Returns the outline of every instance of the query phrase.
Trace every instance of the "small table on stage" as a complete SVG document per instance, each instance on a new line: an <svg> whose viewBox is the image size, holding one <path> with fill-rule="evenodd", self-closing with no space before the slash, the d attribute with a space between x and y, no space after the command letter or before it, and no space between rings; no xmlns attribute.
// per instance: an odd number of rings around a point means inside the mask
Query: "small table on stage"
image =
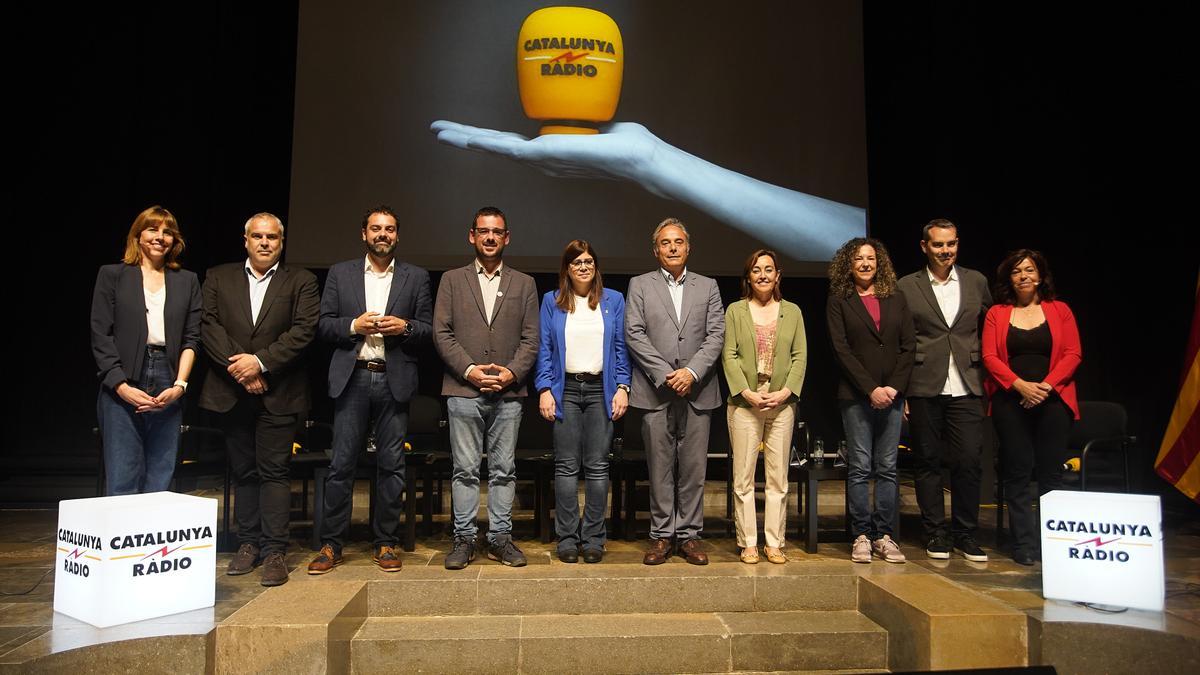
<svg viewBox="0 0 1200 675"><path fill-rule="evenodd" d="M814 554L817 550L818 536L818 488L820 481L837 480L844 484L848 475L848 469L844 466L834 467L832 458L828 458L822 465L813 465L811 458L793 469L797 472L798 513L801 517L800 529L805 541L805 552ZM844 509L845 517L844 541L849 541L850 520L849 522L848 498Z"/></svg>

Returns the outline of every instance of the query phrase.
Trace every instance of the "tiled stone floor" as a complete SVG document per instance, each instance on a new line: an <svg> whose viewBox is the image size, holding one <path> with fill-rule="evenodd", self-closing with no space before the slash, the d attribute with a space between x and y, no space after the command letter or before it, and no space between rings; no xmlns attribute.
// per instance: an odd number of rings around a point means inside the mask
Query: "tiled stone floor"
<svg viewBox="0 0 1200 675"><path fill-rule="evenodd" d="M222 573L231 554L219 554L215 608L102 630L52 612L55 510L2 510L0 518L0 666L85 645L145 636L179 633L203 634L264 591L255 574L229 578ZM987 563L973 563L957 558L942 562L925 558L922 542L902 533L901 543L910 563L979 591L1037 618L1052 618L1049 605L1041 597L1040 565L1029 569L1014 564L1003 551L994 550L995 532L986 528L979 537L992 559ZM1200 527L1190 523L1182 532L1167 530L1167 608L1164 614L1129 612L1124 620L1161 625L1168 630L1200 635ZM725 536L723 484L710 482L706 499L708 550L713 563L738 563L733 539ZM404 554L405 569L429 565L440 567L449 543L442 515L431 538L419 539L414 552ZM554 544L543 544L533 538L529 512L517 520L517 537L531 565L563 565L554 556ZM840 526L843 498L841 485L829 482L822 484L820 506L823 522L830 530ZM312 555L307 546L308 523L293 522L294 542L287 559L294 575L301 574ZM639 563L645 544L644 533L639 541L610 541L604 563ZM844 560L849 556L847 543L821 543L816 554L805 554L794 540L786 551L795 560ZM346 548L347 566L357 569L347 577L369 574L371 564L368 545L360 542ZM913 533L917 524L915 499L910 485L902 487L903 524ZM356 508L354 537L366 538L366 508ZM994 525L995 511L986 507L980 517L986 527ZM361 483L356 504L366 504L365 484ZM1071 607L1061 611L1086 613L1076 620L1089 620L1085 610ZM498 565L482 556L475 565ZM218 490L193 493L220 498ZM682 559L674 558L668 565L684 565ZM1120 616L1096 619L1120 621ZM871 567L885 567L878 560Z"/></svg>

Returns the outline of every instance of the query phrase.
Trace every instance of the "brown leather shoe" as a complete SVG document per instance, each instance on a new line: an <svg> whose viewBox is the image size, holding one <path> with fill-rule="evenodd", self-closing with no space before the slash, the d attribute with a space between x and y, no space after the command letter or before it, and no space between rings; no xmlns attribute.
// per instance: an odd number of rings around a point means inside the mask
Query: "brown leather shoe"
<svg viewBox="0 0 1200 675"><path fill-rule="evenodd" d="M688 539L679 546L678 551L686 560L689 564L698 565L707 565L709 561L707 555L702 549L701 542L697 539Z"/></svg>
<svg viewBox="0 0 1200 675"><path fill-rule="evenodd" d="M329 572L335 567L343 563L344 559L341 553L335 553L331 544L324 544L315 558L307 565L307 573L310 575L321 575Z"/></svg>
<svg viewBox="0 0 1200 675"><path fill-rule="evenodd" d="M650 547L646 552L643 559L643 563L647 565L656 565L663 564L671 554L672 550L672 542L668 539L654 539Z"/></svg>
<svg viewBox="0 0 1200 675"><path fill-rule="evenodd" d="M228 565L226 574L232 576L244 575L252 571L259 563L259 549L255 546L249 543L245 543L241 545Z"/></svg>
<svg viewBox="0 0 1200 675"><path fill-rule="evenodd" d="M279 586L287 582L289 575L283 552L277 551L268 554L263 561L262 568L261 585L270 587L273 586Z"/></svg>
<svg viewBox="0 0 1200 675"><path fill-rule="evenodd" d="M390 546L381 546L376 551L373 560L380 569L386 572L399 572L402 568L402 561L398 553L394 547Z"/></svg>

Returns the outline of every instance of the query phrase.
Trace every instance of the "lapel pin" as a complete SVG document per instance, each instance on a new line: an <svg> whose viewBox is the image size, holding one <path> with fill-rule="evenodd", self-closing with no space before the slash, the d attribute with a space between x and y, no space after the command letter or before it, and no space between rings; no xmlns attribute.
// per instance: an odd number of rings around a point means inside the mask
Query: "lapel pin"
<svg viewBox="0 0 1200 675"><path fill-rule="evenodd" d="M496 296L499 297L503 297L503 292L501 291L497 291Z"/></svg>

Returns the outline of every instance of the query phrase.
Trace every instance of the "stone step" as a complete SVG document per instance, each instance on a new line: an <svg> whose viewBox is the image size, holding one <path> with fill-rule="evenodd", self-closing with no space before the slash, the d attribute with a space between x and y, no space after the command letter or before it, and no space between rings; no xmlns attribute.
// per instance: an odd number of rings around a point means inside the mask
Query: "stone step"
<svg viewBox="0 0 1200 675"><path fill-rule="evenodd" d="M405 569L403 573L383 578L374 570L363 571L368 590L368 616L527 615L572 615L661 613L856 610L858 602L857 576L849 563L831 562L794 562L787 565L713 564L701 567L679 564L650 567L638 564L562 565L531 565L520 569L477 565L461 571L448 571L437 568Z"/></svg>
<svg viewBox="0 0 1200 675"><path fill-rule="evenodd" d="M394 672L398 666L409 672L482 673L512 672L535 673L587 672L596 673L783 671L839 670L886 670L888 641L886 631L855 610L829 611L785 611L630 614L372 617L367 619L349 643L352 673Z"/></svg>

